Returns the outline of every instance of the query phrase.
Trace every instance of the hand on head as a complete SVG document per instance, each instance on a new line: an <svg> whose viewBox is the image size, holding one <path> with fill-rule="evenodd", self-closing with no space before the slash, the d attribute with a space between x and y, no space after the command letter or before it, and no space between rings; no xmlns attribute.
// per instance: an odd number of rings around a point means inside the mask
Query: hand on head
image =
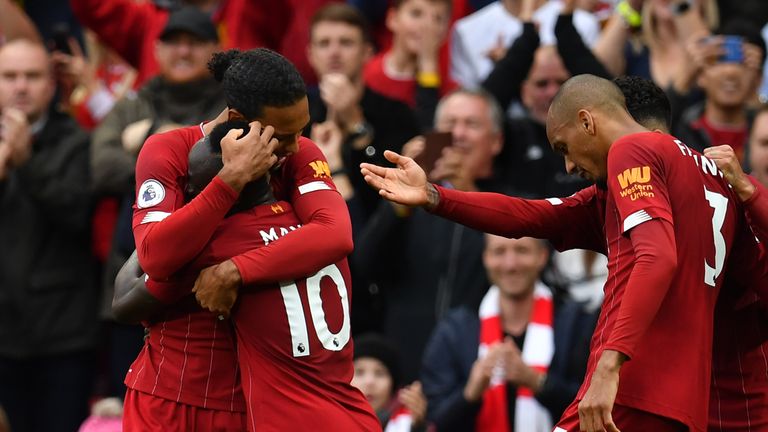
<svg viewBox="0 0 768 432"><path fill-rule="evenodd" d="M274 153L278 145L278 140L272 137L275 129L271 126L262 127L261 122L255 121L250 123L250 129L245 135L238 139L236 137L243 132L238 129L233 129L221 140L222 158L224 166L218 176L234 189L240 191L247 183L264 176L271 167L278 161Z"/></svg>

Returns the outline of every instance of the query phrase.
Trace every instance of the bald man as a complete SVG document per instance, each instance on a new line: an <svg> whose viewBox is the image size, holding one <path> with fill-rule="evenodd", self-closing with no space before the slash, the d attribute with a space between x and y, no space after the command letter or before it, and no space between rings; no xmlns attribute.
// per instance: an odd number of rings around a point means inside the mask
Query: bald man
<svg viewBox="0 0 768 432"><path fill-rule="evenodd" d="M98 330L97 307L99 296L94 282L89 239L90 207L88 164L88 137L72 119L50 107L55 88L51 73L49 55L43 46L26 40L14 40L0 47L0 202L0 341L0 403L7 412L12 431L74 431L86 416L93 368L91 352L95 345Z"/></svg>
<svg viewBox="0 0 768 432"><path fill-rule="evenodd" d="M736 200L712 163L668 135L648 132L627 113L621 91L611 82L592 76L579 76L567 81L553 102L546 125L553 148L565 156L567 170L598 183L568 198L533 201L495 195L459 193L428 184L409 160L391 153L387 157L399 166L390 170L364 164L362 172L383 197L405 204L425 206L437 214L482 230L509 237L532 236L550 239L558 249L583 248L609 254L609 273L603 309L593 338L588 373L575 401L566 411L556 430L563 431L643 430L666 431L706 430L712 336L712 316L725 262L731 251L756 253L756 246L743 225ZM746 258L736 257L730 261L747 264ZM745 246L732 247L737 240Z"/></svg>

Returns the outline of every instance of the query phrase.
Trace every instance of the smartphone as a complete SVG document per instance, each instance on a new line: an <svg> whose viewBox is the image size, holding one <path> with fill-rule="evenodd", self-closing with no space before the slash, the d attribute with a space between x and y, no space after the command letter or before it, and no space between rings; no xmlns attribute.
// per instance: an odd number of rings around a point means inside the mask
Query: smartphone
<svg viewBox="0 0 768 432"><path fill-rule="evenodd" d="M414 160L427 174L431 172L434 167L435 163L441 156L444 148L452 145L452 132L442 132L432 131L424 134L425 143L424 150Z"/></svg>
<svg viewBox="0 0 768 432"><path fill-rule="evenodd" d="M725 36L722 43L723 53L718 60L721 63L741 63L744 61L743 46L743 41L741 37L735 36Z"/></svg>
<svg viewBox="0 0 768 432"><path fill-rule="evenodd" d="M61 52L68 55L72 55L69 43L71 35L69 24L62 22L53 25L51 32L52 38L51 40L52 50Z"/></svg>

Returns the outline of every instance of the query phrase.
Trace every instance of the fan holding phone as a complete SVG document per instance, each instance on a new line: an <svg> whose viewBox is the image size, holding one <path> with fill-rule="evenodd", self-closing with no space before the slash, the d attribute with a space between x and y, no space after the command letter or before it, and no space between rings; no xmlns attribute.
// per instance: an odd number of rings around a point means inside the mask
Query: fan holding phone
<svg viewBox="0 0 768 432"><path fill-rule="evenodd" d="M759 28L743 20L732 19L724 24L717 35L694 39L688 47L690 62L696 66L695 82L705 95L705 101L685 108L673 131L673 135L699 152L710 146L729 145L733 147L737 156L742 160L751 120L749 105L755 99L765 52L765 43L762 39Z"/></svg>
<svg viewBox="0 0 768 432"><path fill-rule="evenodd" d="M446 184L460 190L482 190L478 183L493 178L493 159L501 150L503 141L500 110L494 98L483 90L459 90L444 97L437 106L435 121L435 130L413 139L403 147L403 155L410 157L424 170L430 181Z"/></svg>

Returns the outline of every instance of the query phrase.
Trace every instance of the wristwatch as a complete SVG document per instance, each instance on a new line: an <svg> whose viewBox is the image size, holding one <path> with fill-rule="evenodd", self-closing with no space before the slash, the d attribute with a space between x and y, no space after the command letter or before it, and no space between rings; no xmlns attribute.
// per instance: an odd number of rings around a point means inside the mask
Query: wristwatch
<svg viewBox="0 0 768 432"><path fill-rule="evenodd" d="M366 146L372 141L374 133L373 127L368 123L363 121L349 127L349 133L346 138L345 142L353 147L353 148L360 149Z"/></svg>
<svg viewBox="0 0 768 432"><path fill-rule="evenodd" d="M684 0L677 2L673 3L669 6L672 13L676 16L680 16L691 10L692 6L692 0Z"/></svg>

